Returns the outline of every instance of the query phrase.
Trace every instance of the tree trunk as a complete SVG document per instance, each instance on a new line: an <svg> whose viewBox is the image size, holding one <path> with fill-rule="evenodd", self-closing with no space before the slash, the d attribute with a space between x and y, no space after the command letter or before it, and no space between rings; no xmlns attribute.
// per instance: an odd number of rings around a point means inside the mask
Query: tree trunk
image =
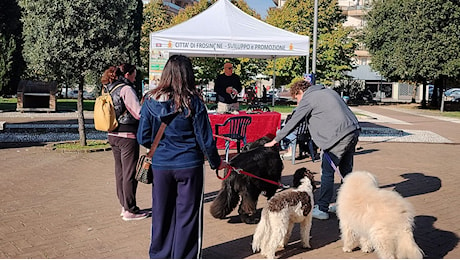
<svg viewBox="0 0 460 260"><path fill-rule="evenodd" d="M412 98L411 103L416 103L417 86L417 85L418 84L414 83L412 94Z"/></svg>
<svg viewBox="0 0 460 260"><path fill-rule="evenodd" d="M79 139L80 143L81 146L85 146L87 145L86 134L85 123L83 109L83 92L84 78L82 74L80 77L78 89L77 109L78 113L77 112L78 122L78 126L80 141Z"/></svg>

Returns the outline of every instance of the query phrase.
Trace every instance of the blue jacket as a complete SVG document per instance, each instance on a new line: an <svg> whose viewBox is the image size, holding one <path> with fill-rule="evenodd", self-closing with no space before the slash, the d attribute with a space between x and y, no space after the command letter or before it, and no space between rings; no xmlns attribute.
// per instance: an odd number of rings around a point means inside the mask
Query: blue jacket
<svg viewBox="0 0 460 260"><path fill-rule="evenodd" d="M187 111L178 114L166 128L152 159L152 168L165 170L197 167L203 165L205 156L208 160L211 168L215 169L219 166L221 159L217 150L205 104L199 97L193 96L191 102L192 112L190 116L186 117ZM147 95L142 106L137 137L139 144L149 149L161 124L161 117L174 114L174 105L171 100L165 101L157 101Z"/></svg>

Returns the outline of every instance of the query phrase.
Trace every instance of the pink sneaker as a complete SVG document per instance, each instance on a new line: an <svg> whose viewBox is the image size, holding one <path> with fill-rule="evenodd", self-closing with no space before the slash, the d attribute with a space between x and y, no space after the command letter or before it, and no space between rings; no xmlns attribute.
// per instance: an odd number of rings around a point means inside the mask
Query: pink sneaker
<svg viewBox="0 0 460 260"><path fill-rule="evenodd" d="M120 215L122 218L125 212L125 210L123 206L120 214Z"/></svg>
<svg viewBox="0 0 460 260"><path fill-rule="evenodd" d="M139 220L144 219L148 217L148 214L146 213L137 213L139 214L128 212L130 211L125 211L123 214L123 215L122 219L126 221Z"/></svg>

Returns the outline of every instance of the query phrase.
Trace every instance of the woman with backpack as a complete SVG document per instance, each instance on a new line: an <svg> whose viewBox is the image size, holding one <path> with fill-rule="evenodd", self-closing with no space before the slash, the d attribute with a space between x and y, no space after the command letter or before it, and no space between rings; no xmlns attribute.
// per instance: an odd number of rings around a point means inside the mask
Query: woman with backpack
<svg viewBox="0 0 460 260"><path fill-rule="evenodd" d="M117 195L121 206L121 215L123 220L127 221L144 219L148 217L148 213L142 212L137 205L136 200L136 194L138 182L135 178L136 164L139 157L140 148L136 139L136 135L139 122L140 112L141 107L135 90L136 66L125 63L117 67L112 66L105 72L101 80L103 84L106 83L106 87L112 98L118 123L118 127L113 130L108 132L108 140L112 148L115 162L115 174Z"/></svg>

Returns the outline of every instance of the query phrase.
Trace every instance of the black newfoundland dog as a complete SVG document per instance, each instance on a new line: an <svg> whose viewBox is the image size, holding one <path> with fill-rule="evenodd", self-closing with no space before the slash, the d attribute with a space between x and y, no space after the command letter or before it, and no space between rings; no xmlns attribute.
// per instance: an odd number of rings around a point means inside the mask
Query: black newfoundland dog
<svg viewBox="0 0 460 260"><path fill-rule="evenodd" d="M224 218L233 211L238 204L241 196L241 201L238 212L242 222L249 224L257 224L260 217L256 215L257 211L257 203L259 195L263 192L265 196L269 199L274 195L279 187L266 181L243 174L232 171L229 177L222 182L222 187L210 207L210 211L213 217L220 219ZM284 166L279 153L279 146L276 145L269 148L262 146L273 139L269 137L263 137L255 141L244 146L241 152L231 159L229 164L234 167L257 176L277 182L279 182L281 177L282 171ZM228 169L226 169L224 174L228 174Z"/></svg>

